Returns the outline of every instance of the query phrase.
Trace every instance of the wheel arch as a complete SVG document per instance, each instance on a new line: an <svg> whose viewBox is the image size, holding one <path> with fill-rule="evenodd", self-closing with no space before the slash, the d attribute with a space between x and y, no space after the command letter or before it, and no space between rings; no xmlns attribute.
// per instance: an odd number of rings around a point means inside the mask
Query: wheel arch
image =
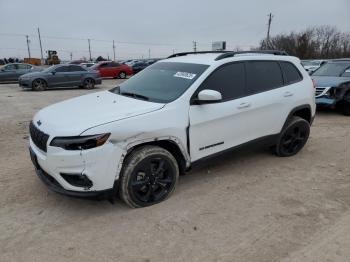
<svg viewBox="0 0 350 262"><path fill-rule="evenodd" d="M313 121L312 110L310 105L306 104L305 105L301 105L292 109L287 117L283 126L281 130L282 131L285 127L290 119L294 116L298 116L304 119L311 125Z"/></svg>
<svg viewBox="0 0 350 262"><path fill-rule="evenodd" d="M184 174L187 168L189 167L190 163L190 159L188 155L183 147L178 140L173 138L170 138L166 139L156 139L144 141L140 141L136 143L133 143L128 145L126 154L124 158L125 159L132 152L136 149L137 149L143 146L149 145L158 146L168 151L173 155L177 162L179 168L180 174Z"/></svg>

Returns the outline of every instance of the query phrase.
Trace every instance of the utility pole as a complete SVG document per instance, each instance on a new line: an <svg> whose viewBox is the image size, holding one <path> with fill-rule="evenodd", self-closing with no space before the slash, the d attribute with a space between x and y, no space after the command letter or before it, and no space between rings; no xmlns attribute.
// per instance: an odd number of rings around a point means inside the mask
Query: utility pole
<svg viewBox="0 0 350 262"><path fill-rule="evenodd" d="M41 55L41 63L44 63L44 59L43 54L42 45L40 31L39 26L37 30L38 30L38 35L40 47Z"/></svg>
<svg viewBox="0 0 350 262"><path fill-rule="evenodd" d="M193 41L193 51L196 52L197 52L197 42L195 41Z"/></svg>
<svg viewBox="0 0 350 262"><path fill-rule="evenodd" d="M114 61L116 61L115 52L115 43L113 39L113 53Z"/></svg>
<svg viewBox="0 0 350 262"><path fill-rule="evenodd" d="M148 57L150 60L151 56L151 49L149 47L148 52Z"/></svg>
<svg viewBox="0 0 350 262"><path fill-rule="evenodd" d="M31 58L30 49L29 44L30 42L29 37L30 36L26 35L26 41L27 45L28 53L29 58Z"/></svg>
<svg viewBox="0 0 350 262"><path fill-rule="evenodd" d="M268 28L266 42L266 47L269 48L270 44L270 33L271 25L273 17L272 13L271 12L268 16L269 20L268 18Z"/></svg>
<svg viewBox="0 0 350 262"><path fill-rule="evenodd" d="M90 40L89 38L88 40L89 54L89 59L90 57L89 61L92 61L91 53Z"/></svg>
<svg viewBox="0 0 350 262"><path fill-rule="evenodd" d="M71 53L70 51L70 59L72 62L73 55L72 51Z"/></svg>

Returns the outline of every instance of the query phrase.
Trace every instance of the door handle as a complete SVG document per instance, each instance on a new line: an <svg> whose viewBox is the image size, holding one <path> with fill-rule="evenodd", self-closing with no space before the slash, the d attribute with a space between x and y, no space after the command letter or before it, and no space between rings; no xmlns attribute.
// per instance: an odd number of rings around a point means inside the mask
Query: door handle
<svg viewBox="0 0 350 262"><path fill-rule="evenodd" d="M240 105L236 108L240 109L249 108L251 105L251 103L247 102L246 102L239 104Z"/></svg>
<svg viewBox="0 0 350 262"><path fill-rule="evenodd" d="M292 92L287 91L288 92L286 92L282 95L285 97L290 97L294 95Z"/></svg>

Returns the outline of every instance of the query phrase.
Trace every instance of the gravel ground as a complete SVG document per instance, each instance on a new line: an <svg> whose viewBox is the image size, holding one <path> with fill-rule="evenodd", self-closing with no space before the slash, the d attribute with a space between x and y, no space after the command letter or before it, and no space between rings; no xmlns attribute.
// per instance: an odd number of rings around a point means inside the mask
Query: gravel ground
<svg viewBox="0 0 350 262"><path fill-rule="evenodd" d="M99 89L91 90L69 89L40 92L23 91L15 84L0 84L0 261L206 261L349 261L350 253L350 119L331 111L322 111L317 114L308 144L297 156L289 158L277 158L264 149L242 150L215 158L181 177L177 189L169 200L149 208L131 209L119 201L113 205L106 201L97 201L69 198L49 191L36 176L28 154L28 124L35 112L47 105L72 97L113 87L120 80L105 80Z"/></svg>

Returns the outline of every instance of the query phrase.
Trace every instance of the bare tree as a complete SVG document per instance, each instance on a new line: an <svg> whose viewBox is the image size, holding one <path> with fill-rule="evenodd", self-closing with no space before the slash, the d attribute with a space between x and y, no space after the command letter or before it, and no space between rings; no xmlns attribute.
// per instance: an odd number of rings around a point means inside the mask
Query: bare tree
<svg viewBox="0 0 350 262"><path fill-rule="evenodd" d="M262 40L258 49L272 49L283 50L289 53L289 54L297 56L303 59L330 58L350 57L350 32L344 33L340 32L336 27L328 26L319 26L321 27L309 28L300 32L292 32L288 34L280 34L270 38L269 43L266 42L266 39Z"/></svg>

